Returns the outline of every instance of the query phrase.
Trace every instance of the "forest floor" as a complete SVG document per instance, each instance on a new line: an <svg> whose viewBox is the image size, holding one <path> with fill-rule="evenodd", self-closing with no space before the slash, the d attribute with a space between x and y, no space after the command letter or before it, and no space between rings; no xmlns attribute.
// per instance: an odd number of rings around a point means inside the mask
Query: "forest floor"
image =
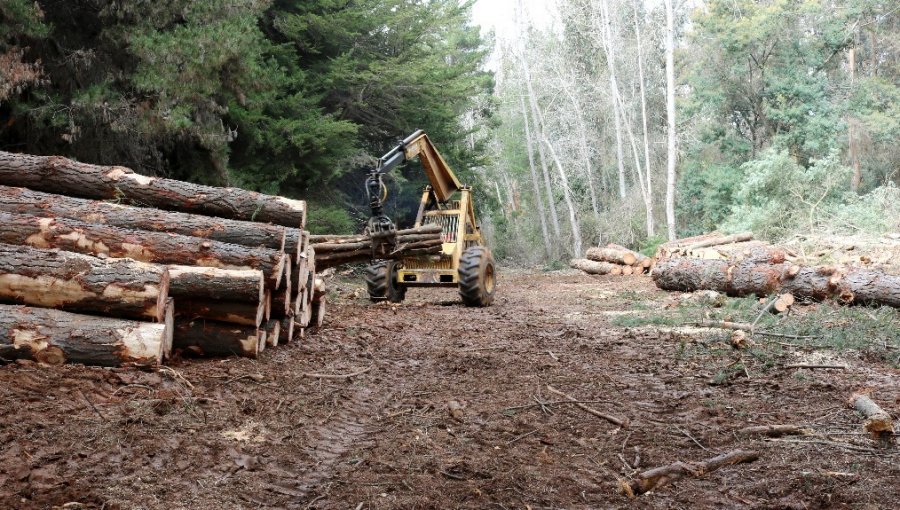
<svg viewBox="0 0 900 510"><path fill-rule="evenodd" d="M878 446L862 431L860 418L845 404L852 393L870 387L874 399L896 415L900 400L896 337L872 340L873 350L848 346L809 346L806 340L754 338L751 350L733 350L726 333L672 326L676 322L707 314L748 321L757 315L747 299L715 309L687 303L682 295L658 291L648 277L593 277L570 272L540 273L509 270L500 277L496 305L485 309L465 309L451 290L412 290L403 305L369 304L358 281L335 281L327 324L317 335L263 352L260 359L178 360L159 372L68 366L50 369L26 363L0 366L0 508L206 509L273 508L317 509L514 508L895 508L900 496L900 446ZM683 479L632 500L620 493L620 483L647 469L680 461L699 461L738 448L758 451L758 460ZM738 437L736 430L756 424L804 424L811 434L778 438ZM630 420L626 429L600 419L548 391L548 384L587 403L590 408ZM845 370L784 368L791 363L843 363ZM370 369L352 378L318 379L303 373L341 374ZM820 312L808 305L795 312L798 317ZM853 327L839 318L827 327Z"/></svg>

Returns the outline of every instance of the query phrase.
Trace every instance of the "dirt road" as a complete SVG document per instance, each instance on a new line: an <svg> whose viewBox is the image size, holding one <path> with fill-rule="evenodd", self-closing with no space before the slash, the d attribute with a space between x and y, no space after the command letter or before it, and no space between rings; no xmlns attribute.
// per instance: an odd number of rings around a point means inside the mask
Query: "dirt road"
<svg viewBox="0 0 900 510"><path fill-rule="evenodd" d="M802 353L786 350L773 358L734 351L724 340L682 332L612 325L615 317L646 314L676 305L678 296L657 291L647 277L597 278L572 273L536 274L507 272L501 277L498 303L488 309L465 309L452 291L410 291L407 303L397 306L368 304L353 284L341 283L325 329L309 339L263 352L261 359L179 360L159 372L23 365L0 365L0 508L133 509L352 508L891 508L900 500L900 454L897 447L880 449L861 430L861 419L844 403L851 393L865 387L878 388L877 399L895 413L900 405L900 374L888 364L851 352L839 353L848 370L780 369ZM761 459L677 482L630 501L618 488L642 471L677 461L700 461L737 448L757 450ZM763 439L738 437L734 431L755 424L805 424L815 435ZM582 401L595 410L628 420L627 428L616 427L549 392L548 384ZM343 374L368 370L352 378L317 378L309 374Z"/></svg>

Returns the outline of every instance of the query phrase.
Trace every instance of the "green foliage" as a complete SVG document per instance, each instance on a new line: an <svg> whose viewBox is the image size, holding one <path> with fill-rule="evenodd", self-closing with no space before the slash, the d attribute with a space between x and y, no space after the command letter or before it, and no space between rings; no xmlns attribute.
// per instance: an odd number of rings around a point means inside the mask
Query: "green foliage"
<svg viewBox="0 0 900 510"><path fill-rule="evenodd" d="M730 215L736 192L740 188L743 178L743 171L741 167L713 163L705 166L696 160L690 160L686 164L678 183L677 217L684 218L685 227L679 232L685 236L691 236L714 230Z"/></svg>
<svg viewBox="0 0 900 510"><path fill-rule="evenodd" d="M352 234L356 232L356 223L349 215L345 207L330 204L315 202L309 202L309 215L307 223L311 234Z"/></svg>

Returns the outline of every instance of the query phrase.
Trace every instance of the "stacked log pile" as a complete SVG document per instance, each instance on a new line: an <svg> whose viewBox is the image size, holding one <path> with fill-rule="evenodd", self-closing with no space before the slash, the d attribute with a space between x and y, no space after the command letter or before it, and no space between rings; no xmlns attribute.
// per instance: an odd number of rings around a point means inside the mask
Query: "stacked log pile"
<svg viewBox="0 0 900 510"><path fill-rule="evenodd" d="M712 290L736 297L775 295L770 308L776 312L790 307L796 298L808 301L832 300L842 304L855 304L900 307L900 276L876 269L832 265L804 266L793 253L780 247L752 240L751 233L728 236L714 233L702 236L670 242L660 246L652 273L657 286L665 290L687 292L702 290Z"/></svg>
<svg viewBox="0 0 900 510"><path fill-rule="evenodd" d="M600 275L627 276L648 273L652 266L652 259L620 245L614 244L609 244L605 247L593 247L587 250L584 258L570 260L570 267L581 270L589 274Z"/></svg>
<svg viewBox="0 0 900 510"><path fill-rule="evenodd" d="M188 354L257 356L264 348L288 342L324 319L324 281L316 278L315 251L306 230L306 202L234 188L220 188L139 175L126 168L83 164L63 158L19 155L0 151L0 304L0 361L23 358L49 363L77 362L102 365L159 364L176 352Z"/></svg>
<svg viewBox="0 0 900 510"><path fill-rule="evenodd" d="M352 236L328 235L314 235L310 237L310 242L316 253L316 263L322 269L344 264L369 260L373 258L372 251L372 238L366 235ZM442 238L442 229L440 225L431 224L409 229L397 231L396 242L393 251L388 254L388 258L399 258L420 255L436 254L441 252Z"/></svg>

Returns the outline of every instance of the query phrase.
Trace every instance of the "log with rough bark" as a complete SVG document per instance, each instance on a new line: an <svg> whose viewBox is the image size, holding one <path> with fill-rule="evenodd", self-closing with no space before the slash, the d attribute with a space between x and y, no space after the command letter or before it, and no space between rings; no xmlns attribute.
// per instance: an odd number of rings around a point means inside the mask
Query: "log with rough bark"
<svg viewBox="0 0 900 510"><path fill-rule="evenodd" d="M873 435L873 439L882 440L887 440L894 434L894 430L891 415L885 411L867 395L862 393L857 393L852 395L848 402L849 406L863 415L866 419L864 426L865 430Z"/></svg>
<svg viewBox="0 0 900 510"><path fill-rule="evenodd" d="M169 265L170 279L169 292L172 297L207 300L225 300L255 303L265 300L265 279L261 270L237 270L175 265Z"/></svg>
<svg viewBox="0 0 900 510"><path fill-rule="evenodd" d="M736 450L712 458L705 461L695 462L679 462L645 471L637 475L636 479L630 482L622 482L621 489L629 496L641 495L654 489L671 483L687 476L699 477L723 467L740 463L751 462L757 460L759 455L756 451Z"/></svg>
<svg viewBox="0 0 900 510"><path fill-rule="evenodd" d="M68 251L104 257L125 258L154 263L212 267L224 269L259 269L266 275L269 285L276 289L280 286L290 258L281 251L219 242L201 238L157 232L134 230L88 223L68 218L53 218L9 213L0 211L0 243L29 246L36 248L56 248Z"/></svg>
<svg viewBox="0 0 900 510"><path fill-rule="evenodd" d="M265 328L267 334L265 344L266 347L276 347L279 343L281 336L282 321L276 319L272 319L267 321Z"/></svg>
<svg viewBox="0 0 900 510"><path fill-rule="evenodd" d="M831 299L843 304L883 305L900 308L900 276L874 270L836 268L828 266L802 267L787 263L773 264L749 260L733 263L727 261L680 258L661 260L655 265L653 278L658 287L664 290L691 292L702 289L719 291L732 296L765 296L776 292L789 293L795 298L816 301Z"/></svg>
<svg viewBox="0 0 900 510"><path fill-rule="evenodd" d="M316 263L320 270L343 264L371 260L373 256L372 251L371 238L364 235L348 236L326 235L310 236L310 244L315 248L316 256ZM427 225L419 227L397 231L395 250L389 254L387 258L397 259L409 256L440 253L442 242L441 227L437 225Z"/></svg>
<svg viewBox="0 0 900 510"><path fill-rule="evenodd" d="M138 207L40 192L22 188L0 186L0 211L37 216L74 219L93 224L100 224L129 229L177 234L208 239L215 241L246 246L269 248L293 254L299 249L299 230L277 225L221 218L142 207Z"/></svg>
<svg viewBox="0 0 900 510"><path fill-rule="evenodd" d="M251 326L245 326L202 319L193 320L175 320L173 347L181 352L201 356L217 357L222 356L238 356L252 358L256 358L260 350L260 341L265 342L265 331Z"/></svg>
<svg viewBox="0 0 900 510"><path fill-rule="evenodd" d="M153 319L159 322L164 321L166 300L168 296L169 273L166 267L127 259L105 259L74 253L0 244L0 300L14 303L61 309L68 311L113 316L119 318Z"/></svg>
<svg viewBox="0 0 900 510"><path fill-rule="evenodd" d="M616 267L620 267L611 263L594 261L587 259L572 259L570 262L570 267L580 270L588 274L599 275L604 275L609 274Z"/></svg>
<svg viewBox="0 0 900 510"><path fill-rule="evenodd" d="M263 300L256 303L239 301L189 299L179 299L177 303L176 316L183 320L191 320L199 318L240 325L251 326L258 328L267 320L266 313L270 310L269 303Z"/></svg>
<svg viewBox="0 0 900 510"><path fill-rule="evenodd" d="M162 363L166 347L170 342L172 330L164 324L84 315L50 309L13 305L0 305L0 360L28 359L51 365L70 363L111 367L127 365L152 366Z"/></svg>
<svg viewBox="0 0 900 510"><path fill-rule="evenodd" d="M608 262L626 266L630 266L638 261L637 255L630 250L611 247L594 247L587 250L585 257L590 260L602 262Z"/></svg>
<svg viewBox="0 0 900 510"><path fill-rule="evenodd" d="M279 334L279 344L286 344L290 343L294 339L295 331L295 319L292 317L281 320L281 326Z"/></svg>
<svg viewBox="0 0 900 510"><path fill-rule="evenodd" d="M685 249L689 251L707 247L744 242L753 240L753 235L751 231L742 233L708 239L702 240L689 244Z"/></svg>
<svg viewBox="0 0 900 510"><path fill-rule="evenodd" d="M118 166L104 166L80 163L58 156L31 156L0 151L0 184L28 188L52 193L98 199L114 199L152 207L249 221L268 222L291 227L304 227L306 220L306 202L283 197L267 195L238 188L226 188L201 185L171 179L143 176L127 168Z"/></svg>

